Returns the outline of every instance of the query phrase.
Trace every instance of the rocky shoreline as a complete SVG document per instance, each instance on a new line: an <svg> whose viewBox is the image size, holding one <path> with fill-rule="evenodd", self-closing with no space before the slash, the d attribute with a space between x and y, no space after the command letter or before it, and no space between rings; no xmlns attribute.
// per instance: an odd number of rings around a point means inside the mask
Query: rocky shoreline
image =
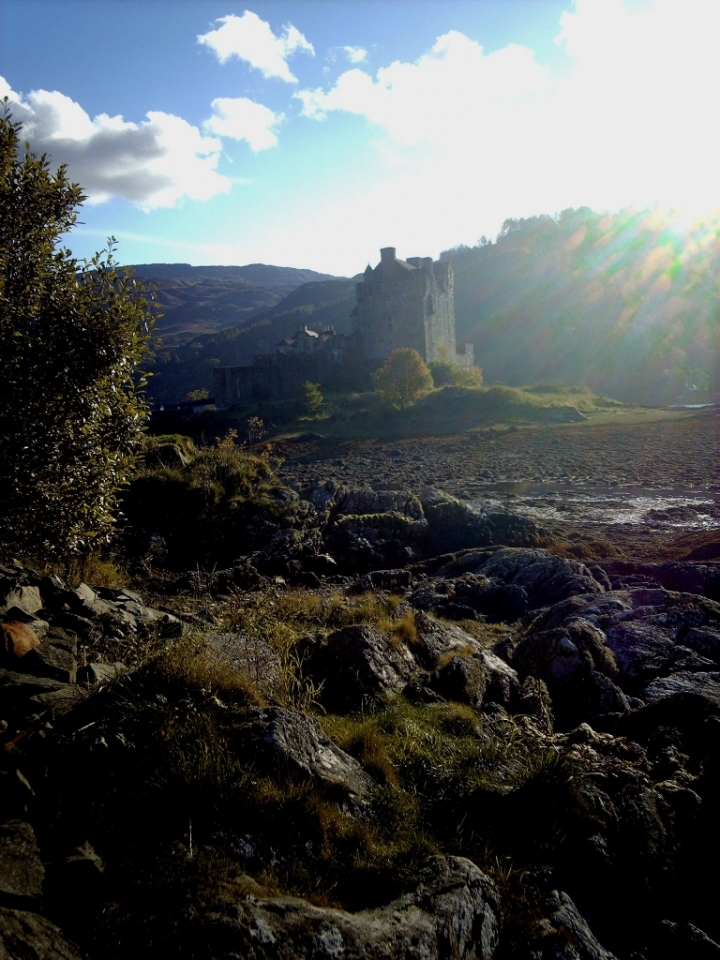
<svg viewBox="0 0 720 960"><path fill-rule="evenodd" d="M473 505L430 487L398 484L417 463L377 444L339 458L336 480L312 481L297 462L323 443L308 438L281 467L294 486L282 511L251 532L235 563L223 569L144 574L152 606L136 590L78 587L8 562L0 569L0 956L9 960L150 957L159 951L187 958L406 958L634 960L720 957L712 866L720 850L720 569L712 526L698 544L670 526L661 527L661 550L629 558L630 534L614 554L602 555L596 530L575 541L500 502ZM475 470L477 443L450 440L428 456L447 487L457 463ZM500 436L492 480L506 475L518 434ZM621 475L607 454L604 482L640 477L638 460ZM679 480L683 445L659 469ZM343 475L366 468L374 485L349 484ZM708 454L703 449L683 479L689 485ZM548 475L529 449L536 476ZM559 443L581 442L564 429Z"/></svg>

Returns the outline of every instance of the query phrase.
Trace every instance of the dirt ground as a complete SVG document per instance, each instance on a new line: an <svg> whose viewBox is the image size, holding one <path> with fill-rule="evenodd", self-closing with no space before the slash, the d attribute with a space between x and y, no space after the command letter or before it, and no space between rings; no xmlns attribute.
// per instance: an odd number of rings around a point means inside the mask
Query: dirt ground
<svg viewBox="0 0 720 960"><path fill-rule="evenodd" d="M286 481L295 484L330 479L357 486L380 482L417 491L432 485L469 501L497 501L533 517L548 530L548 542L558 552L587 559L620 557L650 560L686 557L700 549L699 559L713 559L714 543L720 557L720 421L717 408L684 411L656 419L637 417L530 428L496 427L456 436L395 440L333 440L317 437L273 444L274 454L284 459L279 471Z"/></svg>

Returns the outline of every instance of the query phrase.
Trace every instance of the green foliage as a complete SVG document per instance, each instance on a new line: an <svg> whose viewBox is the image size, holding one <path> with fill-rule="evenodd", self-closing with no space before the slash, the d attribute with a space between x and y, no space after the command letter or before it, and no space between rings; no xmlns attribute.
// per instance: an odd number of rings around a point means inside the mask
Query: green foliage
<svg viewBox="0 0 720 960"><path fill-rule="evenodd" d="M447 360L432 362L429 367L433 381L435 387L450 386L459 386L478 387L482 385L482 370L476 366L471 367Z"/></svg>
<svg viewBox="0 0 720 960"><path fill-rule="evenodd" d="M298 399L300 403L303 414L308 417L315 417L322 411L324 400L323 396L319 388L321 384L306 381L298 388Z"/></svg>
<svg viewBox="0 0 720 960"><path fill-rule="evenodd" d="M414 349L402 348L393 351L385 362L384 366L375 374L375 387L380 396L397 409L404 410L432 388L433 381L429 369L418 352Z"/></svg>
<svg viewBox="0 0 720 960"><path fill-rule="evenodd" d="M20 151L19 129L7 113L0 118L0 380L0 539L4 547L44 557L82 555L105 543L113 532L120 490L132 471L147 412L136 370L148 348L152 320L147 289L113 263L113 242L89 262L78 262L59 240L76 222L76 209L84 198L79 186L68 181L64 165L52 174L47 157Z"/></svg>
<svg viewBox="0 0 720 960"><path fill-rule="evenodd" d="M209 398L209 391L205 388L200 388L189 391L185 396L183 400L190 402L200 402Z"/></svg>
<svg viewBox="0 0 720 960"><path fill-rule="evenodd" d="M280 516L287 504L284 488L278 483L267 460L244 452L236 446L236 435L232 431L226 438L200 450L186 447L182 461L149 467L133 480L123 498L123 511L127 519L126 546L133 555L147 555L151 548L161 551L159 559L173 568L187 569L200 565L227 564L256 545L262 545L263 516ZM254 540L249 528L254 521L259 521L259 532ZM154 462L164 463L161 454Z"/></svg>

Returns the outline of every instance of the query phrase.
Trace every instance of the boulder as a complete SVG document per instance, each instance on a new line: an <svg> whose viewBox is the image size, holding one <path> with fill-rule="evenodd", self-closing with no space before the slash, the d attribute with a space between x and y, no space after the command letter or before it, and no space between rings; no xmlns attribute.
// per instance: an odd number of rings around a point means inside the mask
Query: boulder
<svg viewBox="0 0 720 960"><path fill-rule="evenodd" d="M364 771L358 761L340 749L327 738L317 720L302 712L278 707L248 709L235 729L240 749L248 753L259 767L274 775L301 781L314 782L352 799L365 797L376 785L372 777Z"/></svg>
<svg viewBox="0 0 720 960"><path fill-rule="evenodd" d="M0 825L0 905L21 909L37 909L41 903L44 871L34 831L30 824L16 819Z"/></svg>
<svg viewBox="0 0 720 960"><path fill-rule="evenodd" d="M357 572L405 566L417 558L427 530L427 522L423 519L417 519L397 511L352 515L339 514L333 518L324 533L324 546L336 559L341 568Z"/></svg>
<svg viewBox="0 0 720 960"><path fill-rule="evenodd" d="M87 687L110 683L118 678L127 672L127 668L122 662L106 663L95 662L80 669L77 674L77 680L78 684Z"/></svg>
<svg viewBox="0 0 720 960"><path fill-rule="evenodd" d="M32 715L40 712L51 705L60 706L64 703L71 707L82 694L76 685L45 677L38 677L13 671L0 669L0 710L3 719Z"/></svg>
<svg viewBox="0 0 720 960"><path fill-rule="evenodd" d="M77 679L77 658L64 643L54 643L50 641L44 641L37 645L25 655L17 666L19 671L41 677L46 677L58 680L64 683L75 683Z"/></svg>
<svg viewBox="0 0 720 960"><path fill-rule="evenodd" d="M427 553L436 554L495 544L504 544L521 546L538 544L545 534L533 521L498 507L477 507L435 490L429 489L421 496L421 503L428 525L426 544Z"/></svg>
<svg viewBox="0 0 720 960"><path fill-rule="evenodd" d="M27 624L14 621L0 623L0 666L11 666L29 653L33 648L38 646L40 641L37 635Z"/></svg>
<svg viewBox="0 0 720 960"><path fill-rule="evenodd" d="M400 692L417 667L415 659L403 643L393 644L376 628L363 625L356 625L343 628L331 634L324 643L316 645L310 652L306 668L315 681L323 684L321 698L326 709L335 712L353 712L380 704L385 695Z"/></svg>
<svg viewBox="0 0 720 960"><path fill-rule="evenodd" d="M664 953L669 956L681 957L685 960L720 960L720 945L709 937L705 932L689 922L679 923L663 919L659 926L654 946L659 954Z"/></svg>
<svg viewBox="0 0 720 960"><path fill-rule="evenodd" d="M601 730L631 710L631 705L622 689L613 682L618 673L613 654L606 644L604 632L588 620L576 617L567 620L563 626L551 630L536 632L532 631L516 645L511 654L511 661L522 677L532 676L545 682L552 698L554 715L559 729L569 729L582 722L588 722Z"/></svg>
<svg viewBox="0 0 720 960"><path fill-rule="evenodd" d="M477 572L498 583L511 584L523 588L532 607L548 606L573 596L588 594L595 595L605 593L605 588L592 575L589 569L578 561L558 557L544 549L530 549L508 548L497 551L485 561Z"/></svg>
<svg viewBox="0 0 720 960"><path fill-rule="evenodd" d="M59 928L43 917L31 912L0 907L0 959L5 960L83 960L83 956L76 946L68 940Z"/></svg>
<svg viewBox="0 0 720 960"><path fill-rule="evenodd" d="M415 890L378 909L349 913L339 910L314 906L300 899L285 896L269 899L253 896L220 904L204 916L192 929L191 935L203 948L203 955L225 960L237 957L251 957L255 960L317 960L335 958L346 960L397 960L410 957L426 960L491 960L498 946L499 898L494 882L469 860L457 857L433 858L421 873Z"/></svg>
<svg viewBox="0 0 720 960"><path fill-rule="evenodd" d="M575 904L566 892L556 890L551 892L545 900L541 909L544 919L539 923L540 935L532 945L529 955L538 960L615 960L615 955L603 947L596 938Z"/></svg>
<svg viewBox="0 0 720 960"><path fill-rule="evenodd" d="M43 607L40 589L36 586L24 585L16 580L9 578L3 578L0 582L0 613L4 613L14 607L18 608L29 614L34 614Z"/></svg>

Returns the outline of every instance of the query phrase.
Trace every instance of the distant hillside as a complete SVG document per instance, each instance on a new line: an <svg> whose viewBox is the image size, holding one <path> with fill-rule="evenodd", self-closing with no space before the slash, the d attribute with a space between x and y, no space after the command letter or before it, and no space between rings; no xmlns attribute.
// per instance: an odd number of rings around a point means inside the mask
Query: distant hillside
<svg viewBox="0 0 720 960"><path fill-rule="evenodd" d="M457 340L474 343L476 361L483 369L486 382L499 381L512 385L531 384L549 380L581 384L620 400L653 404L674 402L688 382L717 392L720 320L717 279L720 274L720 248L716 224L706 224L687 230L654 212L624 212L611 216L585 208L565 211L556 218L546 216L506 221L496 243L446 252L454 267Z"/></svg>
<svg viewBox="0 0 720 960"><path fill-rule="evenodd" d="M148 280L157 285L159 308L163 315L158 324L157 333L167 345L178 345L202 334L211 333L246 322L279 302L290 292L309 281L321 281L332 278L314 271L260 264L252 264L245 266L216 266L194 267L188 264L142 264L131 266L136 276Z"/></svg>
<svg viewBox="0 0 720 960"><path fill-rule="evenodd" d="M212 387L212 368L218 365L235 365L250 364L255 354L272 351L278 341L293 334L299 324L306 324L316 329L328 325L334 326L337 333L349 333L351 329L350 314L355 304L355 280L333 279L306 283L286 295L278 302L239 325L196 337L191 341L174 346L165 343L157 353L148 392L155 403L171 402L181 398L192 389Z"/></svg>

